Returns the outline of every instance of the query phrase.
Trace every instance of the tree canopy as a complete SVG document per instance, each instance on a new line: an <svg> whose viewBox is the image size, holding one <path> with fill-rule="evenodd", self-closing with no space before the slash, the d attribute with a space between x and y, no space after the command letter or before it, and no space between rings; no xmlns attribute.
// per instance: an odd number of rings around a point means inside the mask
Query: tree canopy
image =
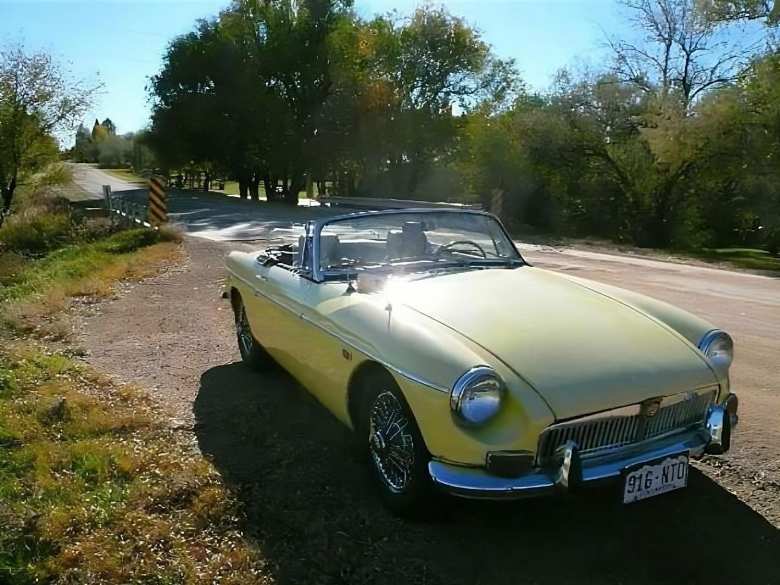
<svg viewBox="0 0 780 585"><path fill-rule="evenodd" d="M759 44L732 28L748 18L774 25L775 3L686 0L622 0L633 34L607 40L613 57L599 69L560 71L548 92L533 94L524 86L513 60L499 59L477 30L445 9L425 5L403 19L393 14L361 20L348 2L331 0L235 0L228 9L170 43L162 70L152 79L153 123L149 139L163 165L173 169L192 165L235 177L243 197L258 198L261 183L268 199L294 203L306 183L344 195L490 201L502 194L504 219L515 226L575 235L595 235L646 246L681 247L755 243L769 246L778 231L778 138L780 131L778 55L769 37Z"/></svg>

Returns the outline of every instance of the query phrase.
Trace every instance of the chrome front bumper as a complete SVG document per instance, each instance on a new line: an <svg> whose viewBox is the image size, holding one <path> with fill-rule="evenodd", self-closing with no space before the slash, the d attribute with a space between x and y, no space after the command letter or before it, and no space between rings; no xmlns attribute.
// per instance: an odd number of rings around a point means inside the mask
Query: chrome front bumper
<svg viewBox="0 0 780 585"><path fill-rule="evenodd" d="M560 463L557 467L549 469L535 469L517 477L504 477L489 473L483 468L461 466L433 459L428 466L433 483L443 490L457 496L479 499L515 499L567 492L578 486L605 482L619 478L625 468L685 452L695 459L706 453L723 454L730 446L731 431L737 423L737 397L731 393L723 404L711 407L708 413L704 427L687 430L665 438L634 446L608 455L580 460L575 442L567 443L561 453Z"/></svg>

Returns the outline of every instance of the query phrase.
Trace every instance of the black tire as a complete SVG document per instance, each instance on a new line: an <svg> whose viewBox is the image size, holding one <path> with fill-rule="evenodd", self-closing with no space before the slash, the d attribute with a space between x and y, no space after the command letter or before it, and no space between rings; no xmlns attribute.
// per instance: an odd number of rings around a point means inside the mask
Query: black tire
<svg viewBox="0 0 780 585"><path fill-rule="evenodd" d="M236 328L236 333L239 350L244 364L252 369L260 371L268 369L274 362L271 357L255 338L251 330L244 306L240 296L234 301L234 312Z"/></svg>
<svg viewBox="0 0 780 585"><path fill-rule="evenodd" d="M411 411L395 381L388 375L373 375L363 384L357 429L359 442L364 446L373 481L385 506L395 514L408 517L418 517L424 515L433 490L428 468L430 457Z"/></svg>

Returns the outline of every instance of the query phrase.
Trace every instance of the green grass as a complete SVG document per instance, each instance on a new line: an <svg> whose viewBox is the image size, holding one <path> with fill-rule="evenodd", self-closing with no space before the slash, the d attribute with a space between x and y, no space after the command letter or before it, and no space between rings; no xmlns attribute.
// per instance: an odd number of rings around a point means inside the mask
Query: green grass
<svg viewBox="0 0 780 585"><path fill-rule="evenodd" d="M147 180L135 173L130 169L124 168L100 168L105 172L121 180L133 183L146 184Z"/></svg>
<svg viewBox="0 0 780 585"><path fill-rule="evenodd" d="M0 345L0 551L0 582L16 585L46 582L93 583L257 583L257 562L240 535L240 516L234 500L211 465L184 445L160 423L157 414L143 394L115 384L63 356L44 352L19 343Z"/></svg>
<svg viewBox="0 0 780 585"><path fill-rule="evenodd" d="M226 181L225 186L224 193L229 195L233 195L237 196L239 193L239 187L237 181Z"/></svg>
<svg viewBox="0 0 780 585"><path fill-rule="evenodd" d="M739 268L780 272L780 258L771 255L765 250L749 248L721 248L719 249L705 249L699 252L694 253L695 257L712 262L724 262Z"/></svg>
<svg viewBox="0 0 780 585"><path fill-rule="evenodd" d="M133 229L116 233L106 238L94 242L70 245L57 250L42 258L24 263L21 267L17 265L15 274L4 275L4 285L0 290L0 302L24 299L34 295L39 295L61 287L67 288L87 278L99 278L103 280L113 275L116 271L110 268L125 263L131 253L161 241L160 233L152 230L142 229Z"/></svg>

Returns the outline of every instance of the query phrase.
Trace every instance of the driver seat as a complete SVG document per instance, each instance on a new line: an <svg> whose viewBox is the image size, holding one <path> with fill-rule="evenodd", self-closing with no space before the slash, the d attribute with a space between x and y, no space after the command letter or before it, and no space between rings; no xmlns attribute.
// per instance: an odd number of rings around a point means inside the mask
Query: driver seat
<svg viewBox="0 0 780 585"><path fill-rule="evenodd" d="M425 256L429 250L429 243L423 229L423 222L408 221L404 223L401 230L392 230L388 232L386 245L387 253L387 258L391 259L398 258L413 258Z"/></svg>

